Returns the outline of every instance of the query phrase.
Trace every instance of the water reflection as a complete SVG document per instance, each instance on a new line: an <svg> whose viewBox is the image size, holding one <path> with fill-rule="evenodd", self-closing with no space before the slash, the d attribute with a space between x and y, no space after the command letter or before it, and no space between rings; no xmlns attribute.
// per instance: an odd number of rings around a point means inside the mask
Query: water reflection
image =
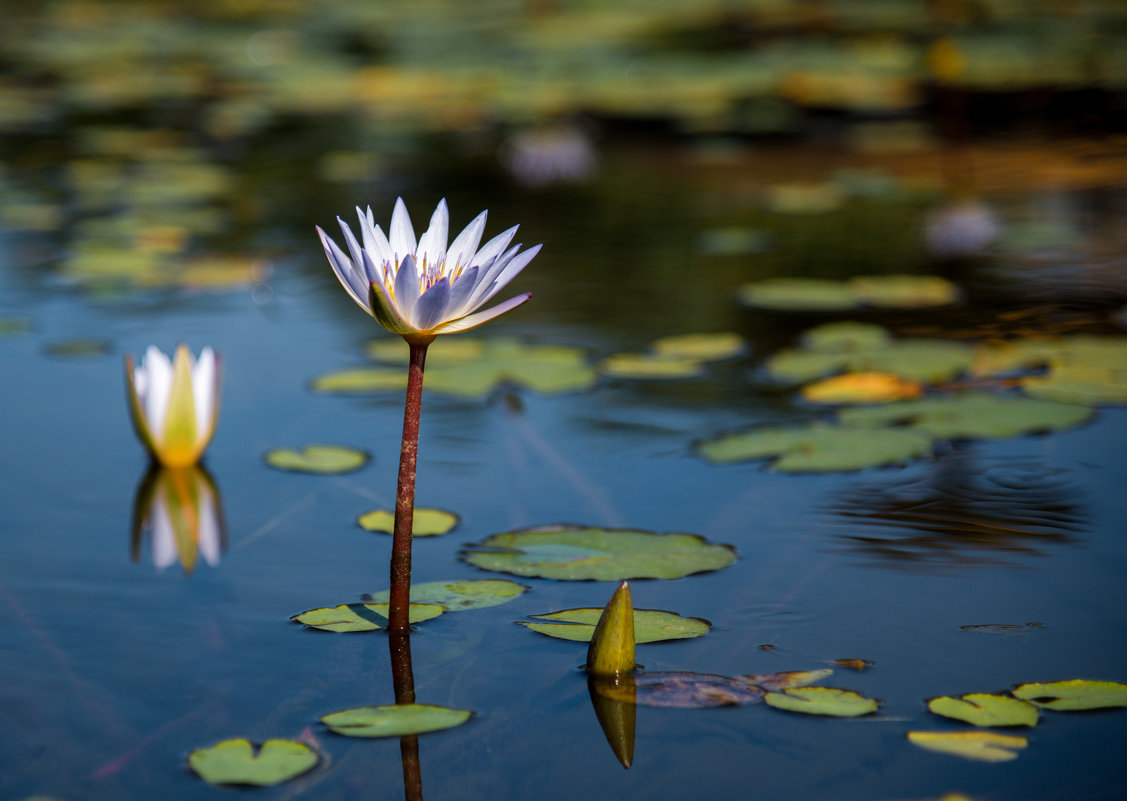
<svg viewBox="0 0 1127 801"><path fill-rule="evenodd" d="M199 465L175 468L165 467L153 462L139 483L135 494L131 528L131 559L135 562L140 560L143 536L148 532L150 560L157 569L162 571L178 561L186 575L193 573L200 557L212 567L217 566L227 545L226 527L218 487L206 469Z"/></svg>
<svg viewBox="0 0 1127 801"><path fill-rule="evenodd" d="M827 511L848 528L843 538L879 564L927 569L977 565L1013 565L1010 554L1042 555L1044 545L1068 543L1088 529L1088 517L1080 495L1080 483L1064 468L1052 468L1035 461L1021 458L978 461L973 450L953 452L936 462L934 469L922 478L850 485L840 492Z"/></svg>
<svg viewBox="0 0 1127 801"><path fill-rule="evenodd" d="M633 674L610 676L589 675L588 688L592 704L598 721L615 756L625 769L629 769L633 762L635 742L636 714L636 683Z"/></svg>
<svg viewBox="0 0 1127 801"><path fill-rule="evenodd" d="M397 705L415 704L415 694L410 645L410 629L395 630L389 628L388 635L395 701ZM421 767L417 734L400 737L400 744L404 783L404 792L406 801L422 801L421 774Z"/></svg>

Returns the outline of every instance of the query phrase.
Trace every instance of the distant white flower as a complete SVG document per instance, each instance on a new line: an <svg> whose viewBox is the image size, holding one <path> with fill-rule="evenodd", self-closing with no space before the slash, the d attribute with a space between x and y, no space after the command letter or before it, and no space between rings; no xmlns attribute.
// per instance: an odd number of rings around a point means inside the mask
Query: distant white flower
<svg viewBox="0 0 1127 801"><path fill-rule="evenodd" d="M980 254L998 239L1001 229L997 216L988 206L973 200L963 200L931 210L926 220L925 237L928 249L936 256L942 258L968 257Z"/></svg>
<svg viewBox="0 0 1127 801"><path fill-rule="evenodd" d="M513 136L501 157L509 171L522 183L533 188L559 182L575 182L586 178L594 171L596 164L596 152L588 136L578 128L570 126L554 126L545 128L520 132Z"/></svg>
<svg viewBox="0 0 1127 801"><path fill-rule="evenodd" d="M488 213L483 211L447 246L449 219L445 200L441 201L432 216L427 231L417 240L402 198L396 200L388 236L376 224L370 206L365 213L358 208L362 247L346 222L337 217L350 255L346 255L320 227L316 228L334 272L354 301L386 328L412 342L429 343L435 336L470 329L509 311L529 299L531 293L519 294L486 310L474 313L512 280L540 250L540 244L521 254L519 245L508 247L518 227L514 226L478 247Z"/></svg>
<svg viewBox="0 0 1127 801"><path fill-rule="evenodd" d="M180 467L196 464L200 459L215 430L219 410L220 360L211 348L204 348L197 361L185 345L178 345L173 361L155 346L147 348L140 366L136 366L131 355L125 357L127 388L132 419L139 437L154 459L169 467Z"/></svg>

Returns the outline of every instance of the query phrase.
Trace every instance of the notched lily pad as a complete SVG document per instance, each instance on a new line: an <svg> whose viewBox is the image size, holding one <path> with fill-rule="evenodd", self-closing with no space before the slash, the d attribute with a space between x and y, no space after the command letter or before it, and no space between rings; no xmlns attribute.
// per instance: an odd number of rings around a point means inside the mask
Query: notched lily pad
<svg viewBox="0 0 1127 801"><path fill-rule="evenodd" d="M947 696L932 698L927 701L928 709L935 714L963 721L976 726L989 727L1020 726L1035 726L1039 719L1039 711L1033 704L1010 696L980 693L971 693L958 698Z"/></svg>
<svg viewBox="0 0 1127 801"><path fill-rule="evenodd" d="M613 378L636 379L681 379L700 377L704 371L702 363L696 360L678 357L663 357L647 354L623 353L610 355L598 367L600 373Z"/></svg>
<svg viewBox="0 0 1127 801"><path fill-rule="evenodd" d="M780 381L799 383L841 372L881 372L893 374L907 380L934 384L948 381L969 369L973 358L973 351L968 344L943 339L909 338L889 341L878 345L874 336L867 346L863 346L864 340L857 339L854 346L846 346L847 340L838 340L838 347L834 349L834 339L816 340L814 348L784 350L769 359L766 366L771 376Z"/></svg>
<svg viewBox="0 0 1127 801"><path fill-rule="evenodd" d="M643 643L693 638L707 634L712 625L708 620L692 617L683 617L674 612L659 610L634 609L634 622L635 642ZM578 608L528 616L540 622L516 621L521 625L547 636L578 642L589 642L602 612L602 608Z"/></svg>
<svg viewBox="0 0 1127 801"><path fill-rule="evenodd" d="M416 537L438 536L448 533L456 527L461 520L455 513L439 509L416 507L413 513L412 535ZM394 510L376 509L359 516L357 522L363 528L369 531L392 534L394 530Z"/></svg>
<svg viewBox="0 0 1127 801"><path fill-rule="evenodd" d="M984 731L935 732L913 731L906 733L909 741L927 750L954 755L977 761L994 762L1010 761L1018 757L1018 752L1028 746L1028 739L1020 736Z"/></svg>
<svg viewBox="0 0 1127 801"><path fill-rule="evenodd" d="M601 682L594 684L597 693L611 699L645 706L671 708L703 708L760 703L765 695L764 690L739 678L732 678L727 676L686 672L633 673L614 682Z"/></svg>
<svg viewBox="0 0 1127 801"><path fill-rule="evenodd" d="M1012 690L1013 696L1027 701L1040 707L1056 711L1075 711L1127 706L1127 684L1105 681L1076 679L1044 683L1028 683L1019 685Z"/></svg>
<svg viewBox="0 0 1127 801"><path fill-rule="evenodd" d="M462 558L467 562L483 569L551 579L617 581L636 578L676 578L727 567L737 559L732 546L711 544L697 535L682 533L658 533L635 530L556 525L496 534L464 552Z"/></svg>
<svg viewBox="0 0 1127 801"><path fill-rule="evenodd" d="M310 444L299 450L284 448L270 450L264 456L266 463L274 468L287 471L321 474L342 474L356 471L366 465L370 458L368 452L343 446L333 445Z"/></svg>
<svg viewBox="0 0 1127 801"><path fill-rule="evenodd" d="M764 699L768 705L783 710L808 714L841 717L856 717L876 712L880 702L876 699L868 698L853 691L827 687L796 687L777 692L768 692Z"/></svg>
<svg viewBox="0 0 1127 801"><path fill-rule="evenodd" d="M523 585L508 580L490 579L429 582L411 585L411 600L423 604L436 604L448 611L460 611L494 606L506 603L522 595L528 588ZM389 591L383 591L373 595L371 601L386 604L389 599Z"/></svg>
<svg viewBox="0 0 1127 801"><path fill-rule="evenodd" d="M659 338L651 343L651 348L656 356L663 359L682 359L703 362L721 361L744 355L747 351L747 342L737 334L730 332L719 332L678 335Z"/></svg>
<svg viewBox="0 0 1127 801"><path fill-rule="evenodd" d="M242 738L224 740L212 746L191 751L188 756L189 766L199 777L212 784L270 786L282 783L308 772L320 761L319 755L308 745L300 741L280 739L267 740L257 751L251 742Z"/></svg>
<svg viewBox="0 0 1127 801"><path fill-rule="evenodd" d="M315 392L325 394L362 394L405 389L407 382L407 370L384 368L353 368L321 374L310 380L310 388Z"/></svg>
<svg viewBox="0 0 1127 801"><path fill-rule="evenodd" d="M927 454L931 449L932 442L930 437L918 432L896 429L880 429L862 430L829 426L822 423L790 428L759 428L729 434L699 443L696 450L702 457L716 465L776 457L773 468L782 472L828 472L858 470L870 467L901 463L909 459Z"/></svg>
<svg viewBox="0 0 1127 801"><path fill-rule="evenodd" d="M335 733L346 736L370 738L383 737L394 737L431 732L456 727L466 722L473 715L472 711L422 704L404 704L351 708L324 715L319 720Z"/></svg>
<svg viewBox="0 0 1127 801"><path fill-rule="evenodd" d="M355 603L314 609L292 616L291 620L303 624L307 627L332 632L365 632L383 629L387 626L389 607L388 603ZM445 607L432 603L411 603L409 607L409 622L414 623L422 622L439 616L445 611Z"/></svg>

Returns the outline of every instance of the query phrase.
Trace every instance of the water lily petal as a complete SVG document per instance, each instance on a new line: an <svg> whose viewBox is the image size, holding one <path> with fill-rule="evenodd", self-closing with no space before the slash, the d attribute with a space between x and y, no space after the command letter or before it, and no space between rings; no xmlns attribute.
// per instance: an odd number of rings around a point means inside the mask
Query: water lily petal
<svg viewBox="0 0 1127 801"><path fill-rule="evenodd" d="M171 360L155 346L149 346L144 355L140 371L143 375L143 381L138 381L138 387L144 407L144 412L148 427L155 439L159 439L163 429L172 382L173 369Z"/></svg>
<svg viewBox="0 0 1127 801"><path fill-rule="evenodd" d="M362 250L351 229L345 221L338 216L337 220L345 239L351 257L350 262L353 271L361 271L363 268Z"/></svg>
<svg viewBox="0 0 1127 801"><path fill-rule="evenodd" d="M368 253L375 265L394 262L393 252L387 237L379 226L375 224L373 214L369 206L366 214L357 207L356 209L361 223L361 231L364 248Z"/></svg>
<svg viewBox="0 0 1127 801"><path fill-rule="evenodd" d="M449 303L447 309L447 316L451 318L459 317L470 311L468 301L478 282L480 267L474 266L464 271L457 279L452 282Z"/></svg>
<svg viewBox="0 0 1127 801"><path fill-rule="evenodd" d="M512 281L541 250L542 245L538 245L525 252L516 254L511 258L501 271L493 280L491 285L487 290L482 302L486 301Z"/></svg>
<svg viewBox="0 0 1127 801"><path fill-rule="evenodd" d="M367 310L368 305L363 299L367 294L364 284L346 256L335 243L318 225L316 229L320 238L329 261L339 281L356 303Z"/></svg>
<svg viewBox="0 0 1127 801"><path fill-rule="evenodd" d="M400 315L405 320L413 319L413 311L419 298L420 290L420 283L415 258L408 256L403 259L396 275L393 298Z"/></svg>
<svg viewBox="0 0 1127 801"><path fill-rule="evenodd" d="M192 383L192 368L194 360L186 346L182 344L177 347L172 368L166 413L161 427L156 429L158 444L157 456L162 463L168 466L179 467L194 464L202 451L197 434L197 421Z"/></svg>
<svg viewBox="0 0 1127 801"><path fill-rule="evenodd" d="M486 310L444 323L434 328L432 333L439 334L453 333L470 329L480 325L522 304L531 297L531 292L513 297Z"/></svg>
<svg viewBox="0 0 1127 801"><path fill-rule="evenodd" d="M427 331L442 321L444 313L448 307L450 298L450 281L446 276L438 281L419 298L412 315L416 328L421 331Z"/></svg>
<svg viewBox="0 0 1127 801"><path fill-rule="evenodd" d="M447 254L446 260L448 268L452 268L469 265L479 243L485 227L488 211L483 211L468 225L462 230L450 245Z"/></svg>
<svg viewBox="0 0 1127 801"><path fill-rule="evenodd" d="M493 294L501 288L496 283L497 278L519 251L521 245L518 243L493 261L488 266L484 268L477 287L473 293L469 302L469 308L476 308L482 305Z"/></svg>
<svg viewBox="0 0 1127 801"><path fill-rule="evenodd" d="M409 216L401 196L396 202L391 220L389 240L395 259L400 259L409 254L414 254L417 249L417 244L414 231Z"/></svg>
<svg viewBox="0 0 1127 801"><path fill-rule="evenodd" d="M483 265L503 252L514 236L519 226L514 226L488 241L472 258L472 264L477 265Z"/></svg>
<svg viewBox="0 0 1127 801"><path fill-rule="evenodd" d="M196 417L196 430L198 438L210 439L214 426L217 411L219 370L218 361L214 352L210 347L204 347L192 370L192 391Z"/></svg>
<svg viewBox="0 0 1127 801"><path fill-rule="evenodd" d="M126 353L125 361L126 385L132 422L139 437L150 453L155 452L156 444L153 433L148 422L139 388L147 379L147 374L135 365L131 355Z"/></svg>
<svg viewBox="0 0 1127 801"><path fill-rule="evenodd" d="M441 265L445 255L448 238L449 220L448 209L444 198L439 203L430 220L427 230L419 240L416 258L423 270L428 270L437 265Z"/></svg>
<svg viewBox="0 0 1127 801"><path fill-rule="evenodd" d="M384 286L378 282L374 281L369 284L370 307L371 313L382 326L389 331L400 335L415 333L416 329L407 320L403 318Z"/></svg>

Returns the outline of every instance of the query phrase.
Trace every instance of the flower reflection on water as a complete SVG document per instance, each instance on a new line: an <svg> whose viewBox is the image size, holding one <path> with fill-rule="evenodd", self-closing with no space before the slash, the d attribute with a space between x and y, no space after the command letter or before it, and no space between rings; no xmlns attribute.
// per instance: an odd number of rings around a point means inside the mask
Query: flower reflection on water
<svg viewBox="0 0 1127 801"><path fill-rule="evenodd" d="M194 572L200 557L210 566L217 567L227 544L226 528L218 488L209 473L199 465L177 468L171 468L153 464L140 482L135 496L131 532L131 555L134 562L140 559L143 535L148 532L150 541L149 551L152 564L161 572L178 561L188 576Z"/></svg>

